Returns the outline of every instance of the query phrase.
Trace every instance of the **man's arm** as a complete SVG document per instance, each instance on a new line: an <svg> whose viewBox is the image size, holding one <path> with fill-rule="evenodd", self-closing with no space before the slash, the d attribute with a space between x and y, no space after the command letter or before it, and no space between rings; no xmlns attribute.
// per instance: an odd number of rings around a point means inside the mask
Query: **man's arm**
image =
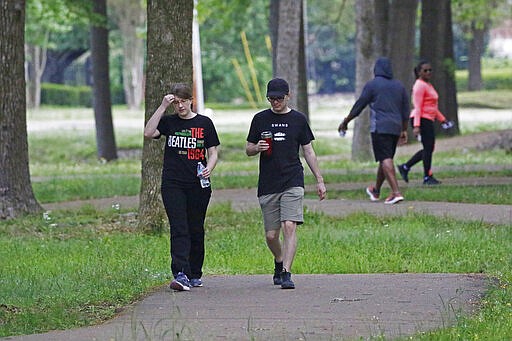
<svg viewBox="0 0 512 341"><path fill-rule="evenodd" d="M361 95L357 100L351 109L349 115L345 117L338 127L338 131L346 132L348 128L348 123L353 119L359 115L366 106L370 103L372 98L371 91L369 86L365 86L362 91Z"/></svg>
<svg viewBox="0 0 512 341"><path fill-rule="evenodd" d="M311 143L302 146L304 157L311 171L315 177L317 181L317 194L322 201L326 196L326 189L323 178L318 165L317 158Z"/></svg>
<svg viewBox="0 0 512 341"><path fill-rule="evenodd" d="M248 156L252 156L256 155L261 152L268 150L270 146L269 145L265 140L259 140L257 144L251 142L247 142L246 147L246 153Z"/></svg>
<svg viewBox="0 0 512 341"><path fill-rule="evenodd" d="M406 91L404 87L402 90L402 109L401 113L402 121L402 127L398 145L402 145L407 143L408 137L407 133L409 118L410 106L408 96Z"/></svg>

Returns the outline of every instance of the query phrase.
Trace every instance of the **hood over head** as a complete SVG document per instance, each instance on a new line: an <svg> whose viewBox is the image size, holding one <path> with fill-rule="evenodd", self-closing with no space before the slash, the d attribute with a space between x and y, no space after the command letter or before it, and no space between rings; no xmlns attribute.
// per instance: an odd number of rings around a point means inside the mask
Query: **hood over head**
<svg viewBox="0 0 512 341"><path fill-rule="evenodd" d="M392 69L391 62L389 58L383 57L379 57L381 58L378 58L375 64L374 71L374 75L377 76L381 76L386 78L391 79L393 78L393 74Z"/></svg>

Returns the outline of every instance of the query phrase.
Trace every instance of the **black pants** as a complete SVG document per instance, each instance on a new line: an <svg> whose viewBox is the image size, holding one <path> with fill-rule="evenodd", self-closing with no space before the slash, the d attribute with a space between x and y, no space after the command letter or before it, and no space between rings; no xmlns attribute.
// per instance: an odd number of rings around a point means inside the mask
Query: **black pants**
<svg viewBox="0 0 512 341"><path fill-rule="evenodd" d="M161 187L162 198L169 222L170 226L170 238L171 270L175 278L178 272L183 272L190 278L201 278L205 252L204 243L204 223L207 209L211 195L211 188L201 188L198 184L197 188L187 188L187 189L171 186Z"/></svg>
<svg viewBox="0 0 512 341"><path fill-rule="evenodd" d="M407 168L409 169L417 163L423 160L424 176L432 176L431 166L432 168L432 157L434 149L435 143L435 139L434 122L428 119L422 118L421 117L420 126L421 142L423 146L423 149L414 154L406 163ZM413 120L411 119L411 125Z"/></svg>

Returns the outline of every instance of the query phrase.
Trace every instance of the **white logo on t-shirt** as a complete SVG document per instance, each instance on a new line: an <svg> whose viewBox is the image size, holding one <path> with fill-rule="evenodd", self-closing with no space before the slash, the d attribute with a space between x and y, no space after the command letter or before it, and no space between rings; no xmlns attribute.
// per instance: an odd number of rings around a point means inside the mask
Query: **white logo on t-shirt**
<svg viewBox="0 0 512 341"><path fill-rule="evenodd" d="M278 132L274 134L274 138L272 138L276 141L282 141L286 140L286 133L282 132Z"/></svg>

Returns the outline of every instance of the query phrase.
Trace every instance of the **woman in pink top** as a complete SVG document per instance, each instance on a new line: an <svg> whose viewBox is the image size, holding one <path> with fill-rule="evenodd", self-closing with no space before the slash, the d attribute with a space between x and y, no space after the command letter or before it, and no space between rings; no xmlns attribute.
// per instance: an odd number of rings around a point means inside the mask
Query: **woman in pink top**
<svg viewBox="0 0 512 341"><path fill-rule="evenodd" d="M421 61L414 69L416 80L412 91L413 109L410 116L414 135L421 138L423 149L414 154L407 162L398 166L398 169L405 182L408 182L408 173L413 165L423 160L424 174L423 185L436 185L441 183L433 177L433 173L431 167L433 150L434 152L435 138L434 121L446 122L446 117L438 110L438 94L430 82L432 72L432 68L429 62L425 61Z"/></svg>

